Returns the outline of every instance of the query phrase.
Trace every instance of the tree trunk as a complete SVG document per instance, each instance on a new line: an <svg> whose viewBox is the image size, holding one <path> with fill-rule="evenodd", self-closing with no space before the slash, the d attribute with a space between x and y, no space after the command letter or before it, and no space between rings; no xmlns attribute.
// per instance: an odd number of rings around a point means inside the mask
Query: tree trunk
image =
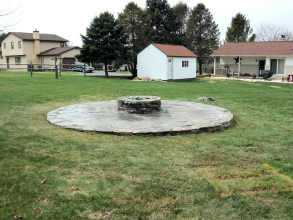
<svg viewBox="0 0 293 220"><path fill-rule="evenodd" d="M108 69L107 64L108 66L107 59L104 63L105 67L105 77L106 77L110 76L108 74Z"/></svg>
<svg viewBox="0 0 293 220"><path fill-rule="evenodd" d="M137 69L133 69L132 76L133 78L137 77Z"/></svg>
<svg viewBox="0 0 293 220"><path fill-rule="evenodd" d="M137 60L136 62L137 57L135 57L134 62L132 76L133 78L137 77Z"/></svg>
<svg viewBox="0 0 293 220"><path fill-rule="evenodd" d="M202 75L202 61L203 60L199 59L199 75Z"/></svg>
<svg viewBox="0 0 293 220"><path fill-rule="evenodd" d="M134 66L130 64L128 64L128 68L129 70L132 74L132 78L133 80L136 76L137 78L137 73L136 64L134 65L136 66Z"/></svg>

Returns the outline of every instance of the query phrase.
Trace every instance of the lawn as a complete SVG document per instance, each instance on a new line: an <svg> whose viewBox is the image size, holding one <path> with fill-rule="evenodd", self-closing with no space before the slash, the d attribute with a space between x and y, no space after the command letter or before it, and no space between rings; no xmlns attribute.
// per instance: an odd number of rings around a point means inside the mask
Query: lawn
<svg viewBox="0 0 293 220"><path fill-rule="evenodd" d="M293 84L259 83L201 78L185 82L134 82L124 79L76 76L65 72L57 81L52 73L35 73L32 78L28 72L0 72L0 219L12 219L16 218L31 219L260 219L293 219L293 95ZM46 113L60 107L80 103L113 100L125 95L155 95L167 100L197 101L200 96L213 97L217 101L206 103L228 109L234 114L235 122L233 126L222 132L153 137L145 136L116 136L107 134L73 131L52 125L46 121Z"/></svg>

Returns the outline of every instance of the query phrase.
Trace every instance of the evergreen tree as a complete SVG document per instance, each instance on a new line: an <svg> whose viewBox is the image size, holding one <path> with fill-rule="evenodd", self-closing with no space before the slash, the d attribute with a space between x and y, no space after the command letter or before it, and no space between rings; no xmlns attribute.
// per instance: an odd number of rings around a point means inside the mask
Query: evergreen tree
<svg viewBox="0 0 293 220"><path fill-rule="evenodd" d="M210 56L214 50L216 50L219 46L220 41L219 39L220 33L217 24L213 21L213 17L208 8L206 8L204 4L200 3L195 7L191 10L189 18L187 24L187 42L188 48L194 52L198 55L199 73L202 74L202 65L207 62L211 60Z"/></svg>
<svg viewBox="0 0 293 220"><path fill-rule="evenodd" d="M177 32L179 29L179 23L175 16L174 9L170 7L170 6L167 2L167 0L147 0L146 2L146 6L145 13L151 16L151 25L153 26L154 30L152 37L152 41L157 43L174 44L178 44L180 45L184 43L184 35L178 34Z"/></svg>
<svg viewBox="0 0 293 220"><path fill-rule="evenodd" d="M186 26L189 14L190 9L189 8L186 3L178 2L173 8L177 21L179 24L179 28L178 33L181 34L185 34L186 32Z"/></svg>
<svg viewBox="0 0 293 220"><path fill-rule="evenodd" d="M230 27L228 27L226 33L226 37L225 41L228 42L245 42L249 41L251 42L255 40L256 36L256 35L251 33L253 33L253 28L250 27L250 22L243 14L239 13L238 12L234 18L233 16Z"/></svg>
<svg viewBox="0 0 293 220"><path fill-rule="evenodd" d="M134 79L137 75L137 68L136 70L137 62L137 54L147 46L151 43L151 35L153 31L150 22L150 15L144 15L144 11L133 2L130 2L125 8L122 13L119 14L118 18L119 24L123 25L124 29L127 34L127 41L129 48L128 52L124 58L128 64L128 68L132 74Z"/></svg>
<svg viewBox="0 0 293 220"><path fill-rule="evenodd" d="M7 34L8 33L4 33L4 32L0 34L0 40L6 36Z"/></svg>
<svg viewBox="0 0 293 220"><path fill-rule="evenodd" d="M115 59L125 53L126 35L122 26L118 25L118 21L114 17L113 15L108 12L103 12L105 13L101 13L99 17L96 16L92 21L86 31L86 36L81 35L83 43L83 45L80 51L81 52L80 57L83 61L91 62L95 61L104 63L105 67L105 76L108 77L108 71L107 66L112 63Z"/></svg>

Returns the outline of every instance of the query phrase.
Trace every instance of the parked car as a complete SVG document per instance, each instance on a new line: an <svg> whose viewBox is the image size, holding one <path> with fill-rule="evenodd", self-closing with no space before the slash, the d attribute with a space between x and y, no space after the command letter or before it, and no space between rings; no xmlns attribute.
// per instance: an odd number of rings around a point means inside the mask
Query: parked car
<svg viewBox="0 0 293 220"><path fill-rule="evenodd" d="M85 67L85 71L90 73L94 71L94 68L89 66L89 65L86 64L81 62L75 62L71 63L69 68L73 70L80 71L82 71L83 73L84 69Z"/></svg>

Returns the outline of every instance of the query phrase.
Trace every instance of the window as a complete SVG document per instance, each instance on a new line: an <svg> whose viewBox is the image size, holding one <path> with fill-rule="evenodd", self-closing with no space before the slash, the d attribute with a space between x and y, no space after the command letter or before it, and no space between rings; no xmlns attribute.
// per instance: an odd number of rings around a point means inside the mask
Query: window
<svg viewBox="0 0 293 220"><path fill-rule="evenodd" d="M15 57L15 63L16 65L20 65L21 63L21 57Z"/></svg>
<svg viewBox="0 0 293 220"><path fill-rule="evenodd" d="M284 74L285 60L283 59L271 59L271 71L275 74Z"/></svg>
<svg viewBox="0 0 293 220"><path fill-rule="evenodd" d="M60 47L64 47L64 42L60 42Z"/></svg>
<svg viewBox="0 0 293 220"><path fill-rule="evenodd" d="M188 62L190 61L182 61L182 67L188 67Z"/></svg>
<svg viewBox="0 0 293 220"><path fill-rule="evenodd" d="M21 41L18 41L18 48L21 49Z"/></svg>
<svg viewBox="0 0 293 220"><path fill-rule="evenodd" d="M14 49L14 42L11 42L11 49Z"/></svg>
<svg viewBox="0 0 293 220"><path fill-rule="evenodd" d="M6 49L6 43L4 43L3 47L4 45L4 49Z"/></svg>

